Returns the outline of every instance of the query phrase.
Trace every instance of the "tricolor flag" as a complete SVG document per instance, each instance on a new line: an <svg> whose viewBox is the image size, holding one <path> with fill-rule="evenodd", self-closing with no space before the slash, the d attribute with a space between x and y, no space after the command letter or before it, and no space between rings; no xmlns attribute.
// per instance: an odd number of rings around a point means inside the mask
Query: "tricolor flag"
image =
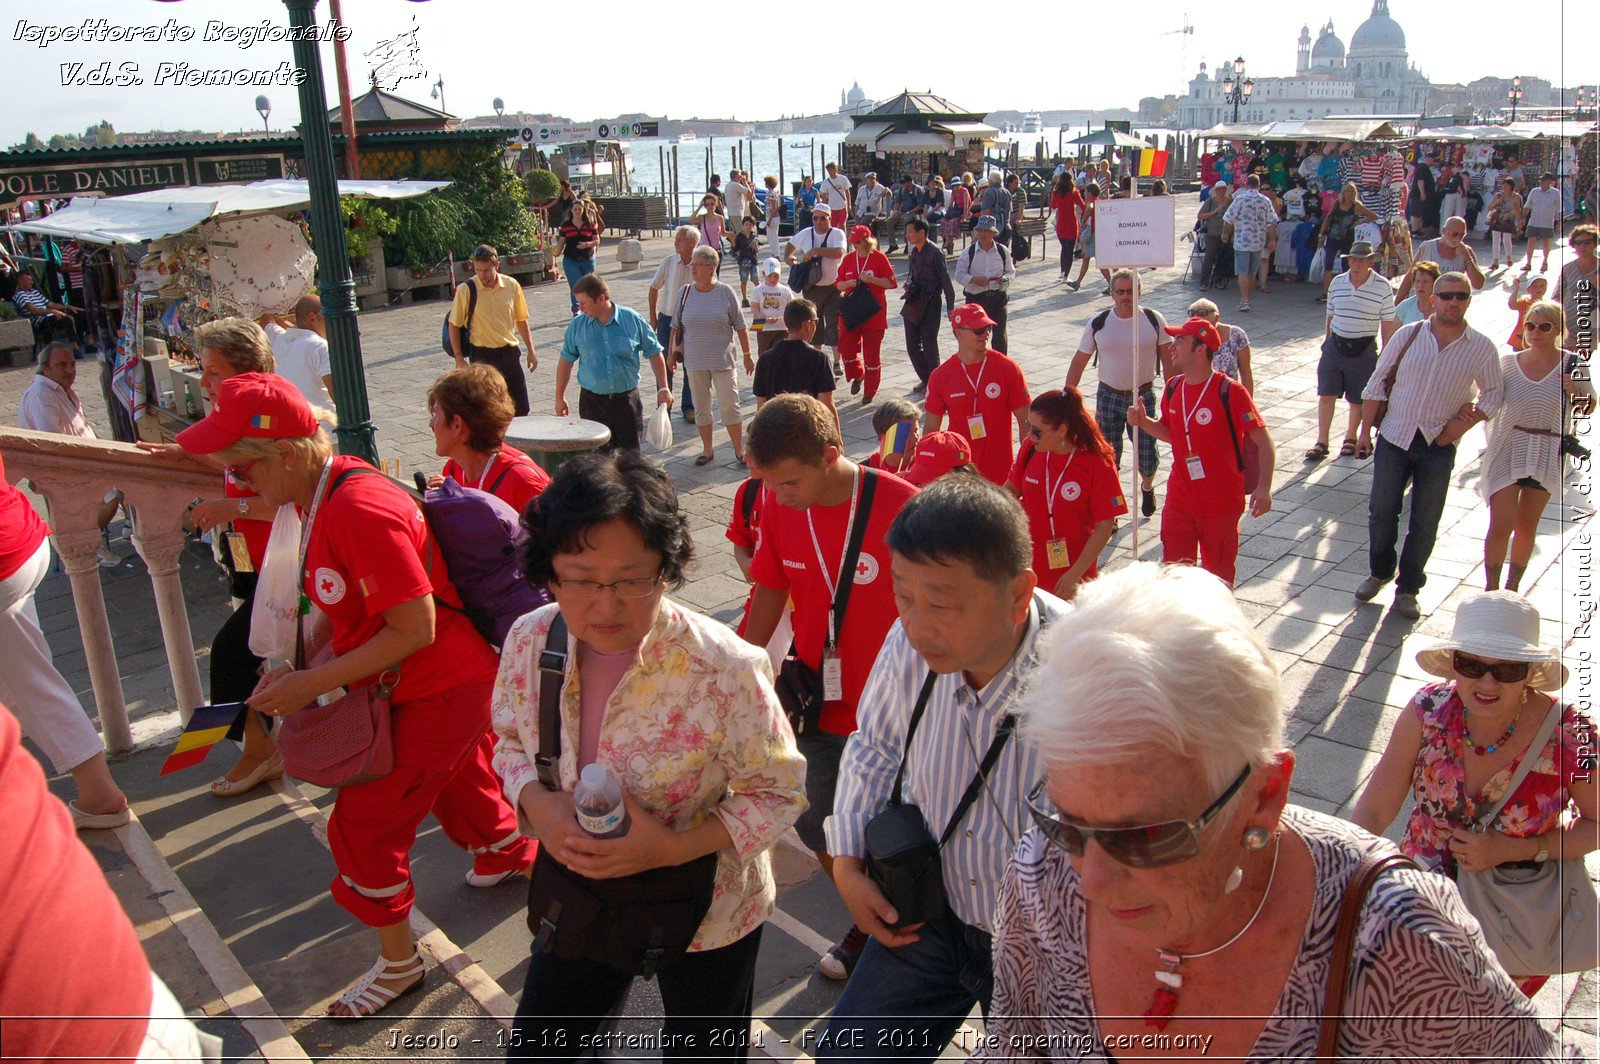
<svg viewBox="0 0 1600 1064"><path fill-rule="evenodd" d="M908 449L913 428L912 424L907 421L898 421L885 433L881 450L881 455L885 460L906 454Z"/></svg>
<svg viewBox="0 0 1600 1064"><path fill-rule="evenodd" d="M271 429L271 415L258 414L251 417L251 427L258 429Z"/></svg>
<svg viewBox="0 0 1600 1064"><path fill-rule="evenodd" d="M180 735L172 754L165 761L159 774L163 776L201 763L215 744L224 739L245 703L236 702L198 707Z"/></svg>
<svg viewBox="0 0 1600 1064"><path fill-rule="evenodd" d="M1167 168L1168 158L1168 151L1146 148L1138 151L1133 170L1134 175L1140 177L1163 177Z"/></svg>
<svg viewBox="0 0 1600 1064"><path fill-rule="evenodd" d="M370 576L368 577L362 577L357 580L358 587L364 597L369 598L377 591L376 577Z"/></svg>
<svg viewBox="0 0 1600 1064"><path fill-rule="evenodd" d="M1113 497L1113 509L1127 510L1125 497L1119 493Z"/></svg>

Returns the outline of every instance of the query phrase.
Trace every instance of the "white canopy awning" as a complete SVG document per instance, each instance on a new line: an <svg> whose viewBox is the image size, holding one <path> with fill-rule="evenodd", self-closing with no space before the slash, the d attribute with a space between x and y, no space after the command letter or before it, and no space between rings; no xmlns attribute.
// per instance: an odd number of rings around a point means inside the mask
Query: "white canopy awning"
<svg viewBox="0 0 1600 1064"><path fill-rule="evenodd" d="M877 149L886 152L903 152L948 151L954 147L952 140L947 136L927 131L906 131L893 133L882 137L877 143Z"/></svg>
<svg viewBox="0 0 1600 1064"><path fill-rule="evenodd" d="M984 123L966 122L932 122L931 127L935 130L949 133L959 141L968 141L976 139L999 139L1000 129Z"/></svg>
<svg viewBox="0 0 1600 1064"><path fill-rule="evenodd" d="M859 125L848 135L844 139L843 144L872 146L883 136L893 128L891 123L864 123Z"/></svg>
<svg viewBox="0 0 1600 1064"><path fill-rule="evenodd" d="M1361 141L1399 138L1400 134L1386 121L1375 119L1347 118L1324 119L1259 123L1222 123L1207 130L1200 135L1204 139Z"/></svg>
<svg viewBox="0 0 1600 1064"><path fill-rule="evenodd" d="M179 187L105 198L78 197L54 214L5 227L13 230L99 243L134 244L176 235L214 218L297 209L310 203L309 183L305 180L275 179L244 184ZM338 181L339 195L373 199L405 199L449 186L449 182L408 180L389 181Z"/></svg>

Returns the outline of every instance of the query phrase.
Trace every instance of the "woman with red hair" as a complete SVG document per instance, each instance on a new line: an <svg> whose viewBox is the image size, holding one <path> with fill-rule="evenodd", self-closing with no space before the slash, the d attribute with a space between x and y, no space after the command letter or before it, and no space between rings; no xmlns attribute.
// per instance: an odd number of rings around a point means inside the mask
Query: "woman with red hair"
<svg viewBox="0 0 1600 1064"><path fill-rule="evenodd" d="M1038 586L1070 601L1080 583L1096 577L1098 557L1113 533L1116 517L1128 513L1111 446L1085 408L1082 394L1072 386L1039 394L1029 405L1029 438L1020 448L1008 485L1021 501L1029 521Z"/></svg>

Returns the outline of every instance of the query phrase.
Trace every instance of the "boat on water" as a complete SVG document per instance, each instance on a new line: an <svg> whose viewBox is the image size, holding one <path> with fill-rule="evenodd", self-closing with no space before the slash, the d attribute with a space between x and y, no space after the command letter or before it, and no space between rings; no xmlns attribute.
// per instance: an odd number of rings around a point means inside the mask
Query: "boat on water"
<svg viewBox="0 0 1600 1064"><path fill-rule="evenodd" d="M551 148L549 154L551 169L569 181L575 189L584 190L597 194L623 194L629 187L634 169L631 154L623 142L614 140L557 144Z"/></svg>
<svg viewBox="0 0 1600 1064"><path fill-rule="evenodd" d="M1026 114L1023 122L1021 132L1026 133L1037 133L1042 132L1043 127L1042 114L1037 112Z"/></svg>
<svg viewBox="0 0 1600 1064"><path fill-rule="evenodd" d="M691 143L697 141L697 134L692 131L687 131L679 134L677 138L679 143Z"/></svg>

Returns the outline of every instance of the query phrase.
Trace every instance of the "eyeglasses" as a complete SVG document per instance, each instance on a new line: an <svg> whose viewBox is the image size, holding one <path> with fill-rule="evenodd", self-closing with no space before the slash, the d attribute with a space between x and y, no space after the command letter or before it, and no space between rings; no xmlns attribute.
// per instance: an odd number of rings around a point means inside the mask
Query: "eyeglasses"
<svg viewBox="0 0 1600 1064"><path fill-rule="evenodd" d="M1170 866L1193 858L1199 851L1199 834L1241 789L1252 771L1248 764L1229 787L1194 821L1178 819L1134 827L1097 829L1075 824L1040 810L1038 802L1046 787L1042 780L1028 796L1027 803L1034 823L1050 842L1074 856L1083 856L1087 839L1094 838L1109 857L1126 866L1136 868L1154 868Z"/></svg>
<svg viewBox="0 0 1600 1064"><path fill-rule="evenodd" d="M1129 296L1133 294L1133 288L1117 288L1112 291L1113 297Z"/></svg>
<svg viewBox="0 0 1600 1064"><path fill-rule="evenodd" d="M1029 436L1034 439L1042 439L1043 434L1050 429L1043 428L1030 424L1028 430Z"/></svg>
<svg viewBox="0 0 1600 1064"><path fill-rule="evenodd" d="M1464 302L1469 301L1471 297L1470 293L1456 291L1442 292L1436 290L1434 296L1436 300L1455 301L1460 301Z"/></svg>
<svg viewBox="0 0 1600 1064"><path fill-rule="evenodd" d="M604 590L610 589L622 600L638 600L650 596L662 580L662 574L658 573L654 577L628 579L606 583L590 580L552 578L552 582L558 584L566 594L574 600L585 601L597 599Z"/></svg>
<svg viewBox="0 0 1600 1064"><path fill-rule="evenodd" d="M1596 244L1595 238L1578 238L1568 241L1572 246L1577 247L1592 246Z"/></svg>
<svg viewBox="0 0 1600 1064"><path fill-rule="evenodd" d="M1526 330L1542 333L1549 332L1555 329L1554 323L1546 321L1525 321L1524 326Z"/></svg>
<svg viewBox="0 0 1600 1064"><path fill-rule="evenodd" d="M1452 669L1461 676L1470 679L1478 679L1491 672L1497 682L1506 684L1522 682L1527 679L1532 665L1528 662L1512 662L1492 664L1467 655L1458 650L1452 653Z"/></svg>
<svg viewBox="0 0 1600 1064"><path fill-rule="evenodd" d="M238 484L245 485L250 485L250 474L253 469L262 459L257 458L241 466L230 466L226 468L227 475Z"/></svg>

